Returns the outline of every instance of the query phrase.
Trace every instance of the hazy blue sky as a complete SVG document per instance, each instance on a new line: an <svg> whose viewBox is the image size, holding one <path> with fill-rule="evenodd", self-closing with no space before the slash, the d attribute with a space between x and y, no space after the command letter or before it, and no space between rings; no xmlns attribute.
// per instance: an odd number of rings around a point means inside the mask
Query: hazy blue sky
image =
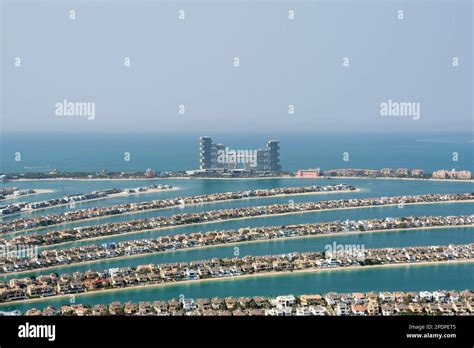
<svg viewBox="0 0 474 348"><path fill-rule="evenodd" d="M290 131L320 132L325 131L464 131L472 129L472 0L397 1L113 1L27 1L1 0L2 4L2 130L7 131L59 131L116 132L139 131L265 132ZM421 103L421 116L419 120L408 117L381 117L380 103L388 100ZM64 100L75 102L95 102L96 113L94 121L83 117L60 117L55 114L55 104ZM131 57L131 67L123 67L124 57ZM452 68L452 57L459 57L459 67ZM185 10L185 21L178 20L179 9ZM69 20L69 10L76 10L76 20ZM288 104L295 105L295 114L288 115ZM233 67L234 56L240 58L240 68ZM295 20L288 20L289 9L295 10ZM349 57L349 67L342 67L343 57ZM177 108L182 103L186 112L180 116ZM15 67L15 57L21 57L21 67ZM399 9L404 11L404 20L397 19Z"/></svg>

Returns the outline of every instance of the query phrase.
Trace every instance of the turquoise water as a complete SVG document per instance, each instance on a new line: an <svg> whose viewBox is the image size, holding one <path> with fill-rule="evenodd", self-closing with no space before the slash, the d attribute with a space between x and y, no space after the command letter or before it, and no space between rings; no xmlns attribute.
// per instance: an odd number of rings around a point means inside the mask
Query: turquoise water
<svg viewBox="0 0 474 348"><path fill-rule="evenodd" d="M180 188L178 191L162 192L101 200L76 205L76 209L87 208L95 206L109 206L114 204L138 202L182 196L189 196L221 192L247 190L251 189L293 186L328 185L346 182L360 188L360 192L342 193L335 193L320 195L304 195L300 196L267 198L212 204L206 204L202 206L187 206L184 210L175 208L107 218L96 220L100 223L115 221L123 221L131 219L147 218L155 216L167 216L184 212L197 212L236 207L263 205L275 203L287 203L290 198L296 203L311 201L342 199L357 197L368 197L427 194L432 193L455 193L472 192L474 188L474 182L447 182L384 180L340 179L266 179L264 180L172 180L130 181L79 181L15 182L14 185L21 188L43 188L57 190L52 193L24 197L24 200L36 201L60 197L65 194L58 188L65 187L65 192L85 192L114 187L122 188L144 186L153 183L157 184L168 183ZM23 217L64 212L72 210L67 206L44 210L20 215ZM91 225L90 220L66 225L68 227ZM48 230L65 228L59 225L46 228ZM20 217L16 215L11 217L5 217L4 221ZM0 186L13 185L9 183L4 183Z"/></svg>
<svg viewBox="0 0 474 348"><path fill-rule="evenodd" d="M414 291L444 289L474 289L474 263L467 264L442 264L430 266L405 266L386 268L335 271L315 273L307 273L253 277L241 279L236 278L217 281L176 284L162 287L135 289L110 293L99 293L84 295L76 295L76 303L90 304L107 303L114 301L131 301L135 302L177 298L181 295L194 298L201 298L235 296L273 295L286 294L325 293L331 291L346 292L391 291L397 290L404 291ZM58 307L62 304L68 303L68 299L47 299L29 304L0 305L1 310L11 310L18 309L23 311L31 307L42 308L51 305Z"/></svg>
<svg viewBox="0 0 474 348"><path fill-rule="evenodd" d="M117 235L95 240L89 240L67 243L61 245L44 247L39 250L50 249L60 249L92 244L99 244L114 241L136 240L137 239L152 238L163 235L186 234L216 230L217 229L237 229L250 226L253 227L274 225L297 224L350 219L351 220L390 217L433 215L463 215L472 214L474 210L474 203L448 203L450 204L430 205L419 205L405 206L402 210L396 206L377 208L367 208L329 211L325 212L297 214L259 218L244 219L240 220L219 222L166 229Z"/></svg>
<svg viewBox="0 0 474 348"><path fill-rule="evenodd" d="M211 193L290 186L325 185L337 184L342 182L349 183L360 188L361 192L350 193L356 197L378 196L380 193L389 196L408 194L413 195L427 193L453 193L473 190L474 186L473 182L450 182L398 180L370 179L293 179L257 179L235 180L198 180L174 179L91 181L74 181L70 180L54 181L36 181L0 183L0 187L13 186L24 188L53 189L55 192L17 198L16 201L25 201L32 202L61 197L66 194L81 193L110 188L130 188L158 184L171 184L181 189L177 191L168 191L100 200L91 202L77 203L76 208L85 208L97 206L106 206L125 202L129 203L180 196L188 196ZM66 206L56 208L31 213L31 214L56 213L71 210ZM319 195L309 196L324 199L334 199L343 198L345 194L334 193L327 195Z"/></svg>
<svg viewBox="0 0 474 348"><path fill-rule="evenodd" d="M90 269L99 270L117 267L134 266L152 263L156 264L161 263L185 262L215 258L227 258L235 256L236 246L240 256L253 255L264 255L288 253L296 251L303 252L324 251L326 246L335 242L339 244L356 244L365 248L398 247L430 245L464 244L474 242L474 227L465 227L461 228L446 228L422 230L400 231L355 234L351 235L337 235L307 238L265 241L254 243L241 243L233 245L219 246L201 249L194 249L154 254L119 260L107 260L97 263L70 266L25 273L18 275L8 275L2 278L7 279L34 275L56 273L71 273L77 271L85 271Z"/></svg>
<svg viewBox="0 0 474 348"><path fill-rule="evenodd" d="M54 168L65 171L99 171L103 169L118 171L144 171L149 167L162 171L188 170L198 168L198 137L204 135L208 135L234 149L252 149L261 148L271 138L281 140L281 162L284 170L295 170L299 168L318 167L329 169L343 167L364 168L402 167L419 168L432 171L443 168L465 169L474 171L473 155L472 132L449 134L426 133L422 134L382 134L318 133L314 131L310 134L218 134L179 133L173 134L159 134L155 133L135 134L127 133L126 137L119 134L73 134L48 134L10 133L2 134L0 141L0 172L17 172L34 171L37 167L47 171ZM350 162L344 162L342 155L345 151L350 153ZM16 163L14 155L17 151L21 153L22 161ZM452 152L458 152L459 162L452 162ZM131 161L124 162L124 152L130 152Z"/></svg>
<svg viewBox="0 0 474 348"><path fill-rule="evenodd" d="M93 303L109 303L115 300L124 301L167 299L184 294L190 297L269 295L285 293L301 294L311 292L389 290L415 290L444 288L453 289L474 288L474 266L470 264L451 264L446 266L402 267L398 268L334 272L226 280L214 282L174 285L161 288L122 291L78 297L77 302ZM31 201L60 197L65 193L84 192L113 187L125 188L143 186L153 183L168 183L180 187L179 191L163 192L103 200L86 203L80 207L102 206L125 202L137 202L168 197L187 196L218 192L289 186L324 185L345 182L352 184L362 191L358 192L260 199L186 207L183 211L177 208L110 218L66 225L70 227L113 221L125 221L131 219L170 215L182 212L195 212L234 207L286 203L291 199L296 203L310 201L364 197L473 192L474 184L467 182L446 182L385 180L270 179L266 180L178 180L126 181L62 181L14 182L15 186L22 188L54 188L55 192L26 198ZM341 210L221 222L110 237L96 241L87 241L66 244L60 248L111 241L130 240L155 237L162 235L222 229L235 229L248 226L278 225L352 219L362 219L416 215L457 215L474 213L474 203L454 203L429 205L407 205L401 209L397 206L391 207ZM314 251L323 250L325 245L333 242L353 244L363 244L365 248L378 247L400 247L412 245L424 245L474 242L474 228L463 228L389 232L340 236L329 236L307 239L282 240L238 245L240 255L260 255L301 251ZM53 271L60 273L93 268L98 269L148 263L174 262L233 256L234 246L218 247L145 256L122 260L109 260L91 265L69 266ZM57 305L65 300L45 300L34 304L8 305L9 309L17 308L23 310L32 306L41 307L50 304ZM68 211L68 207L47 210L40 213ZM42 232L64 228L65 226L46 227ZM13 183L2 183L3 187Z"/></svg>

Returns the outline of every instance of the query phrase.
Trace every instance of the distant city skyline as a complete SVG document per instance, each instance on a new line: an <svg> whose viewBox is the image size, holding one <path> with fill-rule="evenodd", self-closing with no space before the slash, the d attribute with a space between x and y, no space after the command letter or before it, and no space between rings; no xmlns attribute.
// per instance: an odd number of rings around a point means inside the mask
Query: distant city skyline
<svg viewBox="0 0 474 348"><path fill-rule="evenodd" d="M183 2L140 2L138 7L119 1L108 5L79 1L70 2L18 1L2 1L2 86L1 128L5 132L184 132L199 131L203 133L235 132L318 132L449 132L472 131L472 4L466 0L404 3L338 2L337 6L327 1L293 3L237 2L194 4ZM404 110L403 103L409 103L406 115L396 116ZM186 11L184 20L179 19L180 10ZM294 9L294 19L289 19L289 9ZM69 18L71 9L75 11L74 19ZM402 19L398 18L400 9L404 10Z"/></svg>

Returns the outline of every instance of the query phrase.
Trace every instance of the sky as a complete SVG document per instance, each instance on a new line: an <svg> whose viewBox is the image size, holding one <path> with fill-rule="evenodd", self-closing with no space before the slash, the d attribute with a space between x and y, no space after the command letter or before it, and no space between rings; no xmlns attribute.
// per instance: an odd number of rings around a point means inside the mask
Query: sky
<svg viewBox="0 0 474 348"><path fill-rule="evenodd" d="M473 131L472 2L468 0L350 1L335 0L329 1L230 1L48 1L0 0L2 5L1 70L1 128L3 132L202 132L335 132L462 132ZM72 103L89 103L95 114L82 115L75 109L71 115L58 113L58 105L65 101ZM380 115L383 102L392 107L398 103L413 106L404 116ZM294 10L294 19L289 19L289 10ZM178 17L184 11L184 20ZM128 56L130 65L124 64Z"/></svg>

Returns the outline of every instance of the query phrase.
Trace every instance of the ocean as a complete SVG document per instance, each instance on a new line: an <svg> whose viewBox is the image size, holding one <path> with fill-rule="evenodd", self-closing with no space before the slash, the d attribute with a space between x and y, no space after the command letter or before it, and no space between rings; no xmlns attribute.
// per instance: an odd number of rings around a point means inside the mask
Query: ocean
<svg viewBox="0 0 474 348"><path fill-rule="evenodd" d="M379 169L384 167L399 168L397 167L418 168L428 171L439 169L464 169L474 171L474 145L471 132L452 134L438 134L434 133L418 134L370 134L318 133L316 129L312 134L248 134L138 133L117 134L95 133L84 134L68 133L61 134L3 133L0 140L0 173L47 171L54 169L61 171L99 171L105 169L112 171L145 171L148 167L160 171L172 171L197 169L199 152L198 137L205 135L212 136L214 141L224 143L232 149L239 150L262 148L269 139L280 140L281 163L284 170L293 171L298 169L319 167L323 169L346 168L366 168ZM15 161L16 153L21 153L21 161ZM130 153L130 161L124 161L126 152ZM344 155L347 151L349 160L344 162Z"/></svg>

